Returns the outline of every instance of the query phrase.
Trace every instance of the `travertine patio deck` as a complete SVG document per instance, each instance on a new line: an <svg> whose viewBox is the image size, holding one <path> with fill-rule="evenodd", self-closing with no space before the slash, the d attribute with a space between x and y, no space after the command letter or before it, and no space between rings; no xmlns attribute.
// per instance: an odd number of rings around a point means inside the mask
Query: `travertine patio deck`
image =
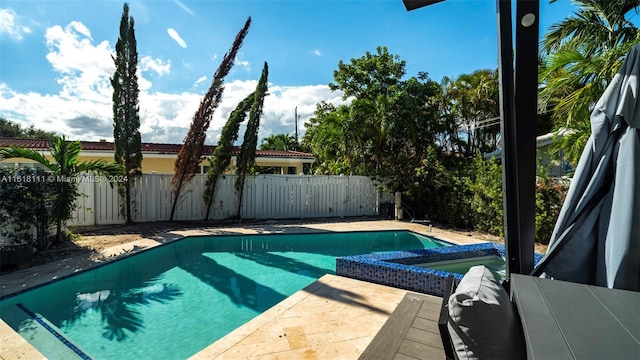
<svg viewBox="0 0 640 360"><path fill-rule="evenodd" d="M194 356L197 359L355 359L361 354L403 297L407 291L336 276L327 275L305 289L298 292ZM138 241L107 249L97 256L90 257L80 256L4 275L0 279L2 296L33 287L61 277L105 263L122 256L128 256L141 250L176 240L185 236L196 235L295 233L391 230L410 230L457 243L476 243L482 240L454 232L434 228L430 234L424 225L392 221L333 221L321 223L277 222L239 227L223 227L166 232L163 236ZM44 359L42 355L0 319L0 359Z"/></svg>

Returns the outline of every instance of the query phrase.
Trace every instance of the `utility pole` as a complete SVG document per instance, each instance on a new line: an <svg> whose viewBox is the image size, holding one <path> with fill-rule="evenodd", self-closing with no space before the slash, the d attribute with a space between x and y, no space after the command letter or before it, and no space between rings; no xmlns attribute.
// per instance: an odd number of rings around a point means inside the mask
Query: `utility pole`
<svg viewBox="0 0 640 360"><path fill-rule="evenodd" d="M296 143L299 143L298 138L298 121L299 117L297 113L297 107L296 105L294 112L295 131L295 135Z"/></svg>

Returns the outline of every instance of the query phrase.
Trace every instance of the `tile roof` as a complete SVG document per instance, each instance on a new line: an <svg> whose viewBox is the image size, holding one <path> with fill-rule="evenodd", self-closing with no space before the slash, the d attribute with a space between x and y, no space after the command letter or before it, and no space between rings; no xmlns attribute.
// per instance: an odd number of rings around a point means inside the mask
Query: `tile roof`
<svg viewBox="0 0 640 360"><path fill-rule="evenodd" d="M48 149L50 145L50 141L43 139L28 139L10 138L6 138L0 137L0 147L7 147L13 145L24 148L39 149Z"/></svg>
<svg viewBox="0 0 640 360"><path fill-rule="evenodd" d="M0 137L0 148L14 145L20 147L29 148L39 150L48 150L50 146L50 141L42 139L30 139L8 138ZM178 154L181 148L181 144L144 143L142 143L143 153L171 154ZM313 154L295 151L261 150L256 150L256 156L261 157L273 157L314 158ZM81 146L83 150L90 151L114 151L114 142L103 142L81 141ZM213 152L216 146L212 145L204 145L203 156L210 156ZM236 146L232 151L232 155L238 155L241 148Z"/></svg>

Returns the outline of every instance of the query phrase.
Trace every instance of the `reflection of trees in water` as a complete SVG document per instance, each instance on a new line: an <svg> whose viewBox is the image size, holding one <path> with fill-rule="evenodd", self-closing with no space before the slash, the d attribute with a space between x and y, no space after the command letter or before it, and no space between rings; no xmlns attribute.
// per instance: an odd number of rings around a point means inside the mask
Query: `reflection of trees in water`
<svg viewBox="0 0 640 360"><path fill-rule="evenodd" d="M333 273L332 269L327 269L308 264L298 260L284 256L268 252L235 252L234 255L241 258L253 261L253 262L267 266L271 268L276 268L300 275L314 278L318 278L327 273Z"/></svg>
<svg viewBox="0 0 640 360"><path fill-rule="evenodd" d="M258 283L254 280L218 263L213 259L201 254L201 255L188 261L181 262L179 266L203 282L226 296L234 303L254 310L258 312L262 312L281 301L287 297L268 286ZM216 306L215 302L216 298L203 300L211 302L211 306Z"/></svg>
<svg viewBox="0 0 640 360"><path fill-rule="evenodd" d="M124 289L103 290L92 293L84 293L76 295L76 305L73 309L73 313L66 317L64 321L67 324L74 324L87 310L91 309L100 313L102 323L104 327L103 336L110 340L122 341L128 337L127 332L135 333L144 327L144 320L136 307L142 305L150 305L154 303L165 304L183 294L177 284L157 283L153 279L144 283L143 286Z"/></svg>

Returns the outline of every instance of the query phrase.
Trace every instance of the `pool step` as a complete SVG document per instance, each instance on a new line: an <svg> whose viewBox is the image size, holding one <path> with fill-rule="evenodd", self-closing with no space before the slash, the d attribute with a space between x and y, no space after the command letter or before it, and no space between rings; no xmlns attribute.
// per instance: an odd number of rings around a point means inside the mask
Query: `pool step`
<svg viewBox="0 0 640 360"><path fill-rule="evenodd" d="M4 321L16 331L32 345L50 359L78 359L89 360L93 358L90 355L66 337L62 333L56 326L39 314L35 313L22 304L19 303L7 308L3 308L2 316Z"/></svg>

